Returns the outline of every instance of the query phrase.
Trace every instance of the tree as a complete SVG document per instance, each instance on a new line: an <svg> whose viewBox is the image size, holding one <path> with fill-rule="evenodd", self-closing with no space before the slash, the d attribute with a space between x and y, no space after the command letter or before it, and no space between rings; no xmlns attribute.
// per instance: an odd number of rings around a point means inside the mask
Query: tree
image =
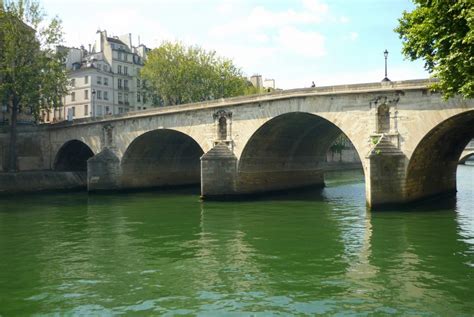
<svg viewBox="0 0 474 317"><path fill-rule="evenodd" d="M330 150L333 158L335 152L339 154L339 160L341 163L342 159L342 151L347 148L350 143L349 139L343 134L341 133L332 144L330 147Z"/></svg>
<svg viewBox="0 0 474 317"><path fill-rule="evenodd" d="M413 0L417 7L411 12L404 12L402 18L399 19L399 25L395 30L403 41L403 52L409 59L413 60L421 58L425 60L425 68L439 80L433 87L442 91L447 98L459 93L466 98L474 98L474 2L470 0Z"/></svg>
<svg viewBox="0 0 474 317"><path fill-rule="evenodd" d="M11 1L6 0L0 7L0 102L6 104L7 110L10 114L10 143L8 159L8 171L17 171L17 118L19 112L30 111L37 119L41 110L57 107L61 104L61 99L67 92L67 76L62 63L62 56L56 49L62 39L61 21L57 18L53 19L44 27L44 14L37 2L25 0Z"/></svg>
<svg viewBox="0 0 474 317"><path fill-rule="evenodd" d="M241 70L234 65L231 60L223 58L217 56L215 51L208 52L197 46L186 47L180 43L165 42L159 47L150 52L144 66L141 71L141 76L147 83L152 95L156 96L162 105L176 105L185 103L196 102L224 97L243 95L248 91L247 81L242 75Z"/></svg>

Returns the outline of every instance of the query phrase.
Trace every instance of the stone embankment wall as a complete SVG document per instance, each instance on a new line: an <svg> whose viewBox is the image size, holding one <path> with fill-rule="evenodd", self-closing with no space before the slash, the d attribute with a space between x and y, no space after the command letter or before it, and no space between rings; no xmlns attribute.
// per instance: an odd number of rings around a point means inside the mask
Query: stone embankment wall
<svg viewBox="0 0 474 317"><path fill-rule="evenodd" d="M46 146L45 141L47 134L41 129L33 125L26 125L24 126L19 126L18 130L17 141L18 163L18 169L22 171L45 170L50 169L50 154ZM8 169L9 145L10 136L8 131L8 127L4 126L0 126L0 172L6 172Z"/></svg>
<svg viewBox="0 0 474 317"><path fill-rule="evenodd" d="M0 195L4 194L49 191L81 189L85 189L87 185L86 182L87 181L85 172L65 172L43 171L28 171L30 172L8 173L0 173Z"/></svg>

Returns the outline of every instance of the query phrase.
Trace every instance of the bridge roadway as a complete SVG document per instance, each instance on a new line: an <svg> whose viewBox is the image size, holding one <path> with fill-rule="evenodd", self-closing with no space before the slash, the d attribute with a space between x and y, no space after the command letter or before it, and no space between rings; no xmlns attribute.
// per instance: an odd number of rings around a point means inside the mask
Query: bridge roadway
<svg viewBox="0 0 474 317"><path fill-rule="evenodd" d="M440 94L429 90L430 80L410 80L397 82L348 85L289 90L261 95L224 99L208 102L153 109L108 117L45 125L35 134L41 134L40 158L35 161L38 169L65 171L87 170L88 190L95 191L115 189L138 188L201 183L201 193L204 199L282 190L312 185L324 185L323 169L327 149L342 131L353 144L361 160L366 180L366 197L368 205L373 207L408 202L456 190L456 168L464 148L474 136L474 100L457 98L444 100Z"/></svg>

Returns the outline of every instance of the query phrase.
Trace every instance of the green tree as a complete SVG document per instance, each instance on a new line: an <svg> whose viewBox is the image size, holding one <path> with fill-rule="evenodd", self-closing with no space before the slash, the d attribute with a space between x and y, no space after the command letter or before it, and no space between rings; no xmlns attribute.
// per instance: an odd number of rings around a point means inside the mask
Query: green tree
<svg viewBox="0 0 474 317"><path fill-rule="evenodd" d="M342 151L347 148L350 143L349 139L343 134L340 134L332 144L330 147L330 150L332 154L333 157L335 152L339 154L339 161L342 161Z"/></svg>
<svg viewBox="0 0 474 317"><path fill-rule="evenodd" d="M241 70L234 65L231 60L217 56L215 51L208 51L196 46L185 47L182 43L165 42L159 47L150 52L144 66L141 71L141 77L146 81L151 93L163 105L175 105L233 96L244 95L248 90L247 81L242 75Z"/></svg>
<svg viewBox="0 0 474 317"><path fill-rule="evenodd" d="M62 56L56 49L62 39L62 32L60 20L55 18L45 25L45 16L37 1L18 0L14 1L5 0L0 6L0 102L7 105L7 110L10 114L10 143L8 159L8 171L17 171L17 144L16 140L18 112L31 112L37 119L42 109L49 109L59 106L62 98L67 92L67 76L62 63Z"/></svg>
<svg viewBox="0 0 474 317"><path fill-rule="evenodd" d="M459 93L468 99L474 97L474 2L470 0L413 0L417 7L411 12L404 12L402 18L399 19L399 25L395 30L403 41L403 53L412 60L421 58L425 60L425 68L439 80L433 87L441 90L447 98Z"/></svg>

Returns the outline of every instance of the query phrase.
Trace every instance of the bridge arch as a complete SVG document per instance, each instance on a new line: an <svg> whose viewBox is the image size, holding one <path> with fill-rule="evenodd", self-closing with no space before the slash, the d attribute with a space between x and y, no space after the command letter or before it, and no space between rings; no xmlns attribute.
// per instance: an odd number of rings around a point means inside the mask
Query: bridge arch
<svg viewBox="0 0 474 317"><path fill-rule="evenodd" d="M53 167L54 170L59 171L87 171L87 160L93 156L94 156L94 153L89 146L85 143L81 141L77 140L70 140L61 146L56 155Z"/></svg>
<svg viewBox="0 0 474 317"><path fill-rule="evenodd" d="M446 119L438 124L427 133L416 146L414 151L409 160L407 169L405 187L405 193L406 201L410 201L446 192L456 192L456 172L460 157L466 146L474 137L474 111L467 111Z"/></svg>
<svg viewBox="0 0 474 317"><path fill-rule="evenodd" d="M122 174L122 187L127 188L140 188L164 186L172 186L196 184L200 183L200 158L204 153L201 147L193 138L188 135L178 131L170 129L158 129L144 133L133 140L127 148L123 156L121 164Z"/></svg>
<svg viewBox="0 0 474 317"><path fill-rule="evenodd" d="M278 190L313 185L324 185L324 170L326 166L326 156L329 148L341 133L347 136L342 129L329 120L318 115L306 112L289 112L275 117L267 121L253 133L243 148L238 165L238 192L252 192ZM363 158L360 152L356 149L361 162Z"/></svg>
<svg viewBox="0 0 474 317"><path fill-rule="evenodd" d="M474 158L474 151L473 151L469 153L468 153L463 156L462 155L459 161L459 164L465 164L467 160L471 159L469 158Z"/></svg>

